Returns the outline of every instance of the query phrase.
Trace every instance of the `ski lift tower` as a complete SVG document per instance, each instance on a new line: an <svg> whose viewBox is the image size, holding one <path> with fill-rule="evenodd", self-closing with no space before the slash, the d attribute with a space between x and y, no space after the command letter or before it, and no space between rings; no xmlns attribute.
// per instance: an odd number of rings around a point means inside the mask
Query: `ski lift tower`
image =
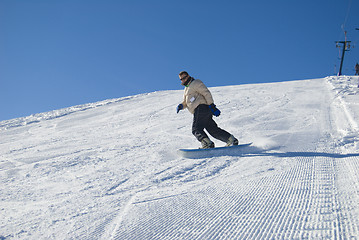
<svg viewBox="0 0 359 240"><path fill-rule="evenodd" d="M338 44L343 44L343 47L341 60L340 69L338 75L339 76L343 75L342 74L342 69L344 58L344 56L345 52L350 50L350 45L351 41L347 41L346 34L347 33L345 30L344 34L345 32L345 41L336 41L336 47L339 48L340 48L340 45Z"/></svg>

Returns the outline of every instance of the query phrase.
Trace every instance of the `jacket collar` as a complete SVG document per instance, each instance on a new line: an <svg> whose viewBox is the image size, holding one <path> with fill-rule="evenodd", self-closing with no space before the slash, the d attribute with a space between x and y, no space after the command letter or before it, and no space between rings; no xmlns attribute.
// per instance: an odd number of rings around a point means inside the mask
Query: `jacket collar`
<svg viewBox="0 0 359 240"><path fill-rule="evenodd" d="M187 81L183 84L185 87L188 87L190 84L194 79L193 77L189 77Z"/></svg>

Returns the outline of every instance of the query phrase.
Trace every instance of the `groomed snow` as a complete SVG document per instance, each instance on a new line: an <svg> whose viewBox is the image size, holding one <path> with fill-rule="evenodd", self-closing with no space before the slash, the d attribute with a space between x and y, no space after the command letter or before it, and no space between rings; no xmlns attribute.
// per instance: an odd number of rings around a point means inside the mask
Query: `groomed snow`
<svg viewBox="0 0 359 240"><path fill-rule="evenodd" d="M223 112L216 120L219 126L234 134L242 143L253 142L251 150L241 154L228 154L210 158L184 159L177 154L178 148L196 148L200 145L191 134L192 115L186 111L176 114L175 108L182 99L182 90L156 92L73 107L0 122L0 239L223 239L359 239L359 126L359 100L358 77L343 76L308 80L211 88L217 107ZM217 146L223 146L221 142L215 141Z"/></svg>

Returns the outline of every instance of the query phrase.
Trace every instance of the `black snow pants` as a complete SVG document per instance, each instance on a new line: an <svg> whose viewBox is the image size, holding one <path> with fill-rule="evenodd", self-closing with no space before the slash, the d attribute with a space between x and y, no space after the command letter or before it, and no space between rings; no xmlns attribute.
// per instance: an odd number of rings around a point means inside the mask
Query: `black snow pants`
<svg viewBox="0 0 359 240"><path fill-rule="evenodd" d="M193 135L197 138L198 141L202 141L204 138L208 138L208 136L204 131L205 128L209 134L220 141L227 142L230 136L230 133L218 127L216 123L213 119L212 116L213 116L211 111L208 105L202 104L195 109L192 127L192 131Z"/></svg>

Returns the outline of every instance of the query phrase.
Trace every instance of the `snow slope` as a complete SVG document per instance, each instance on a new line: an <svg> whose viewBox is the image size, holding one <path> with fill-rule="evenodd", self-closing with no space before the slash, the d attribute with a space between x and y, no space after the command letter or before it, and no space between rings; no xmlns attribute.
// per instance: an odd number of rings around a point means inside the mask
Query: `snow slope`
<svg viewBox="0 0 359 240"><path fill-rule="evenodd" d="M0 122L0 239L294 239L359 239L359 133L358 128L359 110L358 77L343 76L299 81L211 88L216 104L223 113L216 120L219 126L234 134L242 142L254 142L251 150L241 154L232 154L200 159L183 159L176 153L177 149L196 147L200 145L191 134L192 117L186 110L176 114L175 108L182 99L182 91L162 91L78 106ZM224 145L215 140L217 146Z"/></svg>

